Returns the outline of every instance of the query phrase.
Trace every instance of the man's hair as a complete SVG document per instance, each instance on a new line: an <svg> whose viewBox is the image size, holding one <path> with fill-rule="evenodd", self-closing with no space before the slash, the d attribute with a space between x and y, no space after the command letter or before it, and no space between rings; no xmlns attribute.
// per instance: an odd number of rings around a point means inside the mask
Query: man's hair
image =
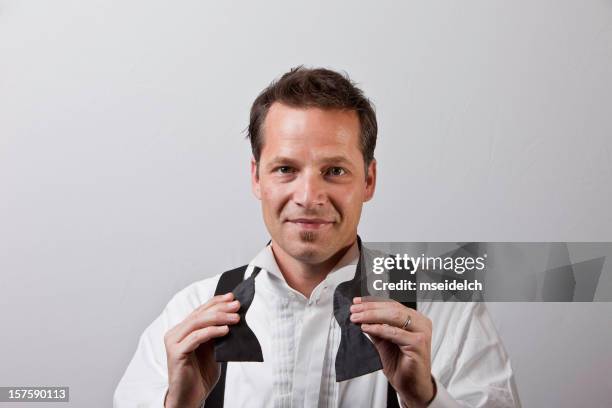
<svg viewBox="0 0 612 408"><path fill-rule="evenodd" d="M250 140L252 151L255 161L259 164L260 157L264 142L262 128L270 106L275 102L279 102L291 107L302 108L316 107L322 109L334 109L356 111L360 124L360 148L363 155L367 175L367 168L373 159L377 136L377 125L376 116L372 103L365 97L363 93L347 76L331 70L322 68L306 68L299 66L292 69L273 82L259 94L253 103L250 113L250 119L247 136Z"/></svg>

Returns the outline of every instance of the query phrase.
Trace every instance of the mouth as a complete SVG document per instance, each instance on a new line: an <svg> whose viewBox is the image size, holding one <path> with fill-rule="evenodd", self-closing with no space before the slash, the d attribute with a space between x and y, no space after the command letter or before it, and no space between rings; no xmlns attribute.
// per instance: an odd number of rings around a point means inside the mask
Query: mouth
<svg viewBox="0 0 612 408"><path fill-rule="evenodd" d="M331 225L335 223L329 220L314 218L298 218L296 219L291 219L287 220L287 222L298 227L305 229L312 230L316 230L324 228Z"/></svg>

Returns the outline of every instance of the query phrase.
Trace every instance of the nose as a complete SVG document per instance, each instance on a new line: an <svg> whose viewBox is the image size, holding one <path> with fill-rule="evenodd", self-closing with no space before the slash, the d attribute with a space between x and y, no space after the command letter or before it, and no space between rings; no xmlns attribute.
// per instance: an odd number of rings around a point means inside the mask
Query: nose
<svg viewBox="0 0 612 408"><path fill-rule="evenodd" d="M316 209L316 208L324 205L327 199L327 195L325 189L325 182L322 175L318 172L314 171L303 171L296 181L295 186L294 195L293 193L294 200L297 205L306 209Z"/></svg>

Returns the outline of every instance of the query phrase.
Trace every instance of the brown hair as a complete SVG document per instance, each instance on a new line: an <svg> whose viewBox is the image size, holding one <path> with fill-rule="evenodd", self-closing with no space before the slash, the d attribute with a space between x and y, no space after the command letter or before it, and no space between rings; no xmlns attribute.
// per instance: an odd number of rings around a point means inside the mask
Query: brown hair
<svg viewBox="0 0 612 408"><path fill-rule="evenodd" d="M274 102L279 102L294 107L315 107L323 109L343 109L356 111L360 122L360 146L364 159L366 170L373 159L377 136L377 126L376 115L372 104L347 76L331 70L322 68L306 68L299 66L292 69L273 82L258 95L251 108L248 135L255 160L259 165L260 156L263 146L262 126L269 109Z"/></svg>

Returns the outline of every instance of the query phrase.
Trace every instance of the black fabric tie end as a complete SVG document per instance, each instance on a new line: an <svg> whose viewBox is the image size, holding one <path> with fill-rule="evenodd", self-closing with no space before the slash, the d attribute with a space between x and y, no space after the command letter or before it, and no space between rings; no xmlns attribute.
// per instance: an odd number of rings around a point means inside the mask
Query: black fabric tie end
<svg viewBox="0 0 612 408"><path fill-rule="evenodd" d="M374 345L362 331L360 326L350 321L350 307L352 303L352 287L355 282L344 282L338 286L334 295L334 315L340 327L341 333L341 339L335 360L336 378L337 382L343 381L374 372L383 368L381 360L378 352Z"/></svg>
<svg viewBox="0 0 612 408"><path fill-rule="evenodd" d="M261 347L255 335L246 322L245 316L253 300L255 291L255 277L261 269L256 267L250 277L239 284L232 289L225 291L220 287L224 286L223 281L218 284L217 291L225 293L232 291L235 297L240 303L240 308L238 312L240 319L238 323L234 325L230 325L228 334L215 340L214 351L216 362L244 361L263 362L263 356Z"/></svg>

